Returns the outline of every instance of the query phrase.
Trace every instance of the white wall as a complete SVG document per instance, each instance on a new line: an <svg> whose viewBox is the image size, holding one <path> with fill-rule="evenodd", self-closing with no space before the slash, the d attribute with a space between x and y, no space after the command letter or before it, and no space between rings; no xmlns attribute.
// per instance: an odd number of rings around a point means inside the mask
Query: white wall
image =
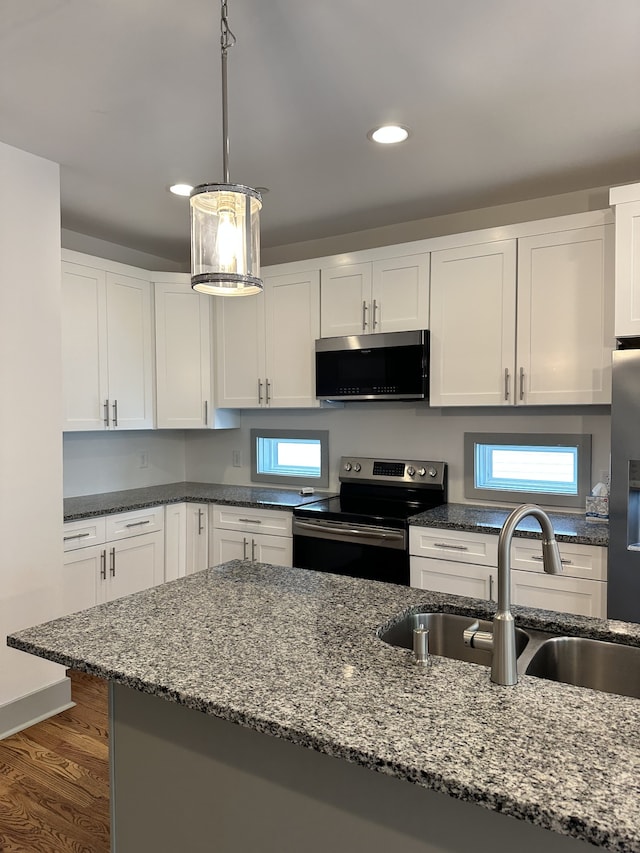
<svg viewBox="0 0 640 853"><path fill-rule="evenodd" d="M64 497L179 482L185 480L185 439L182 431L163 430L159 431L142 431L66 433L64 437ZM142 454L146 455L147 467L140 467Z"/></svg>
<svg viewBox="0 0 640 853"><path fill-rule="evenodd" d="M7 704L63 679L65 669L5 646L5 634L48 620L58 614L62 569L62 445L60 427L62 416L61 381L60 219L59 166L0 143L0 372L0 733Z"/></svg>
<svg viewBox="0 0 640 853"><path fill-rule="evenodd" d="M480 432L584 433L592 435L592 478L594 483L609 466L610 440L610 412L607 406L584 407L536 408L515 410L430 408L425 404L380 403L348 403L344 408L332 410L243 412L240 429L213 434L198 433L187 436L186 475L188 480L250 484L250 428L255 427L298 429L329 429L330 489L338 489L338 466L340 455L350 455L442 461L449 463L449 502L464 502L463 440L465 431ZM242 468L232 467L233 450L242 451Z"/></svg>

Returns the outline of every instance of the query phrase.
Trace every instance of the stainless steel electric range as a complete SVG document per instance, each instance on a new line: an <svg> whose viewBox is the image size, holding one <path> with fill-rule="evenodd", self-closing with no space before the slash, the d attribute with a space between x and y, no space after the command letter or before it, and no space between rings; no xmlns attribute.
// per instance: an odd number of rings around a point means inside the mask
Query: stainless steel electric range
<svg viewBox="0 0 640 853"><path fill-rule="evenodd" d="M340 491L339 495L301 506L293 510L293 566L351 576L409 585L408 518L447 501L447 467L445 462L395 460L380 458L342 457L340 464Z"/></svg>

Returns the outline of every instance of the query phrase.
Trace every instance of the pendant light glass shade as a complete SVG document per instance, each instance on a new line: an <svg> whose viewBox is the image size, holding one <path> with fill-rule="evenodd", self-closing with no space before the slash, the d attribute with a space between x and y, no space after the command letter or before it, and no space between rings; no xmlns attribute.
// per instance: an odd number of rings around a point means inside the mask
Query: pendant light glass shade
<svg viewBox="0 0 640 853"><path fill-rule="evenodd" d="M194 290L213 295L249 295L261 292L263 286L260 277L260 213L262 202L260 194L252 188L235 184L202 184L194 188L190 195L191 221L191 282Z"/></svg>

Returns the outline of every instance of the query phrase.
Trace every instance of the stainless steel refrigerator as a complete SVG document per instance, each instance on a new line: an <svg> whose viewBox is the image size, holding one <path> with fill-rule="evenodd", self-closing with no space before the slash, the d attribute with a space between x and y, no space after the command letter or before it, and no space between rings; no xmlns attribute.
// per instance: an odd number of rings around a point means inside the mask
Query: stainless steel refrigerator
<svg viewBox="0 0 640 853"><path fill-rule="evenodd" d="M640 622L640 339L620 341L622 348L613 353L613 373L611 427L611 486L609 508L610 519L609 526L610 537L608 559L608 618Z"/></svg>

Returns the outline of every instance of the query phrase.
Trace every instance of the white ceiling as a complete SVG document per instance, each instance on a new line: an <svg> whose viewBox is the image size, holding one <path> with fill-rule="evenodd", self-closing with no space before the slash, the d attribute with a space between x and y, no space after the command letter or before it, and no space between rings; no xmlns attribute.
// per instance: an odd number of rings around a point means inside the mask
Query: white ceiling
<svg viewBox="0 0 640 853"><path fill-rule="evenodd" d="M254 0L228 0L229 22L239 41L229 54L230 165L233 182L269 187L262 213L262 246L274 246L436 215L592 187L640 180L640 2L636 0ZM65 228L178 261L189 259L188 200L171 196L165 188L177 181L196 183L221 180L219 0L0 0L0 141L61 163L62 223ZM410 126L413 136L402 146L377 147L365 137L374 124L394 121Z"/></svg>

